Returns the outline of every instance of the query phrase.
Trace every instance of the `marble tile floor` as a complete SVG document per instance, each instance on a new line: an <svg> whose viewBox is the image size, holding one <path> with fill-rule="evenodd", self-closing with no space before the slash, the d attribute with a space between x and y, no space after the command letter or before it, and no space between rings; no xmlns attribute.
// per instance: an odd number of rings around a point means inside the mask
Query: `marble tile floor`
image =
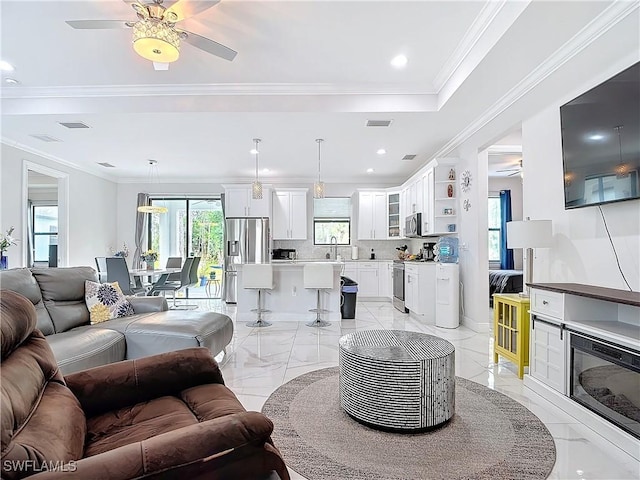
<svg viewBox="0 0 640 480"><path fill-rule="evenodd" d="M248 410L260 411L268 396L282 384L306 372L338 365L338 340L344 334L365 329L391 329L417 331L435 335L449 340L456 347L456 374L496 390L518 401L540 418L552 434L556 443L557 457L550 479L626 480L640 478L640 463L608 441L523 385L517 377L515 366L502 359L495 365L492 359L493 341L489 333L477 333L463 326L456 329L439 328L399 312L388 302L357 302L355 320L343 320L321 329L308 327L304 324L313 318L311 313L300 318L294 315L279 315L276 319L272 313L267 319L274 324L267 328L249 328L244 324L252 319L252 315L237 317L235 306L229 306L218 300L198 301L201 309L217 311L228 314L234 321L235 331L227 359L222 369L226 383ZM303 476L291 471L292 480L305 480Z"/></svg>

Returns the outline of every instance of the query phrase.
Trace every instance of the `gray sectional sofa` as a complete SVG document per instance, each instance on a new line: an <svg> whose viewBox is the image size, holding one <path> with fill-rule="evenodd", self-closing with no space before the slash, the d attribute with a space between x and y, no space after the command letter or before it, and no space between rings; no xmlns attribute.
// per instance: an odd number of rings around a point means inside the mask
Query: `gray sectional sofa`
<svg viewBox="0 0 640 480"><path fill-rule="evenodd" d="M37 313L37 327L45 335L63 374L69 373L122 360L139 358L160 353L194 347L207 347L214 356L225 350L233 335L233 323L228 316L213 312L168 310L166 300L162 297L128 297L136 314L111 320L94 325L89 324L89 312L85 303L85 280L98 281L96 271L90 267L71 267L67 268L22 268L0 271L0 289L15 291L28 298L35 306Z"/></svg>

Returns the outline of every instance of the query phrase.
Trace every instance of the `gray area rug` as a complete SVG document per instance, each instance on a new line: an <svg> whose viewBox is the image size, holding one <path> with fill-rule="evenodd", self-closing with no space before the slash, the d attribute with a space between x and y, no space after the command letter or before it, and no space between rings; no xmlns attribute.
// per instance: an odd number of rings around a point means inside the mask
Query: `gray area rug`
<svg viewBox="0 0 640 480"><path fill-rule="evenodd" d="M304 374L281 386L269 397L262 410L276 425L272 437L289 467L310 480L338 479L345 480L471 479L546 479L555 464L556 453L554 441L544 424L525 407L506 396L469 380L456 377L456 412L453 418L441 428L418 434L389 433L373 429L356 422L341 409L339 399L339 368L333 367Z"/></svg>

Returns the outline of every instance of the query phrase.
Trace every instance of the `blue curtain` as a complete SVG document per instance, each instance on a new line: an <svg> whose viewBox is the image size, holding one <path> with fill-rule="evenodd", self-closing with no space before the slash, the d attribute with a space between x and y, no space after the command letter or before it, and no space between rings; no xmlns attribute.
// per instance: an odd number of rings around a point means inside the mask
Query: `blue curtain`
<svg viewBox="0 0 640 480"><path fill-rule="evenodd" d="M507 248L507 238L506 233L507 229L506 224L512 220L511 197L510 190L502 190L500 193L501 215L500 264L500 269L506 270L510 270L514 269L514 261L513 250Z"/></svg>

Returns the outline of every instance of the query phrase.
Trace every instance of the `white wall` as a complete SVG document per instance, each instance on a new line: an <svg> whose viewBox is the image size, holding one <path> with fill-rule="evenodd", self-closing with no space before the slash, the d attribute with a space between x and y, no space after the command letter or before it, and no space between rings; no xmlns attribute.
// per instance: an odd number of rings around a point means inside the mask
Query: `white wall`
<svg viewBox="0 0 640 480"><path fill-rule="evenodd" d="M534 282L573 282L628 290L620 272L598 207L590 207L568 210L564 209L564 196L559 106L600 82L595 82L589 86L576 89L564 98L522 123L523 150L527 158L524 174L525 178L523 194L524 214L534 219L549 219L553 222L554 243L552 249L535 249L534 264ZM640 200L635 200L603 205L602 209L624 274L633 291L640 291ZM535 168L527 169L528 165L535 165Z"/></svg>
<svg viewBox="0 0 640 480"><path fill-rule="evenodd" d="M21 211L23 198L22 188L23 182L23 161L27 161L68 174L69 193L68 250L68 266L84 265L95 266L94 257L104 255L110 246L116 246L117 211L115 207L116 203L116 184L110 181L7 145L2 144L1 151L0 178L1 191L0 220L0 228L6 231L12 224L16 229L16 233L23 232L27 214ZM19 250L8 250L10 268L24 266L23 242L21 237Z"/></svg>
<svg viewBox="0 0 640 480"><path fill-rule="evenodd" d="M458 152L460 160L457 170L461 173L468 169L471 174L471 188L467 193L458 188L459 194L457 210L459 214L459 235L460 249L459 254L461 293L461 320L462 324L476 331L485 332L489 331L489 293L488 270L488 209L487 205L488 191L488 150L478 153L478 146L470 142L461 147ZM470 201L470 206L468 210L463 209L465 199Z"/></svg>
<svg viewBox="0 0 640 480"><path fill-rule="evenodd" d="M511 190L512 215L512 220L517 221L523 219L523 215L522 178L518 175L511 177L488 177L488 190L489 194L498 193L502 190ZM520 271L523 267L522 249L514 249L514 268Z"/></svg>

